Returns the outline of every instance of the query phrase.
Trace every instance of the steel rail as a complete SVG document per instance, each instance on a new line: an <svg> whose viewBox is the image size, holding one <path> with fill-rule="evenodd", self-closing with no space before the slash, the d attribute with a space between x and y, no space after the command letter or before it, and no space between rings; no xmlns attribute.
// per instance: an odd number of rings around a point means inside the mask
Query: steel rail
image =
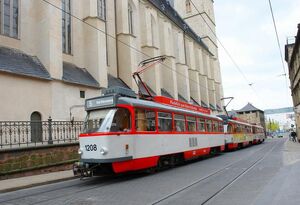
<svg viewBox="0 0 300 205"><path fill-rule="evenodd" d="M276 146L278 146L278 142L276 142L276 144L266 153L260 158L257 160L246 169L238 175L232 180L216 192L208 198L203 202L200 204L203 205L210 201L225 190L227 189L239 179L243 176L258 164L263 160L273 151Z"/></svg>
<svg viewBox="0 0 300 205"><path fill-rule="evenodd" d="M191 184L180 189L175 192L172 193L151 204L157 204L187 189L188 188L193 186L204 180L209 178L221 172L226 170L230 167L247 158L252 154L250 152L249 154L235 162L231 163L228 165L222 168L217 170L211 174L208 175L196 181ZM103 178L108 181L106 181L102 183L97 183L96 185L89 187L85 189L82 189L72 192L72 194L76 194L91 190L97 188L99 188L111 185L117 182L124 180L128 180L128 176L130 176L133 178L137 176L135 175L128 175L124 174L126 175L121 175L117 178L110 180L113 175L111 176L101 176L98 178ZM27 195L20 196L15 198L8 199L2 201L0 198L0 203L4 203L11 202L36 196L41 196L41 194L51 193L52 192L56 192L60 190L65 190L69 188L77 187L80 185L80 189L81 188L83 184L74 184L74 185L65 186L58 188L52 188L49 190L43 191L39 191L35 193ZM63 194L57 195L53 198L46 199L31 203L32 204L38 204L51 201L56 199L65 197L66 195L64 192ZM262 150L266 149L270 146L266 146L259 149L255 154L260 154ZM87 181L89 182L96 183L95 181ZM10 193L5 193L8 194Z"/></svg>
<svg viewBox="0 0 300 205"><path fill-rule="evenodd" d="M156 201L151 203L151 205L155 205L160 203L184 191L193 186L198 184L203 181L212 177L222 172L227 170L228 168L233 166L233 165L237 164L248 157L248 155L235 162L233 162L226 166L221 168L206 176L199 179L188 185L181 188L176 191L169 194ZM267 155L265 153L265 155L257 160L249 167L236 177L216 192L202 203L200 204L205 204L217 195L223 190L230 185L239 178L242 174L246 173L246 171L252 168ZM259 151L263 150L268 149L269 145L268 147L264 147L259 150L254 154L257 155L261 154L261 152ZM271 152L274 148L278 143L277 141L276 144L271 148Z"/></svg>
<svg viewBox="0 0 300 205"><path fill-rule="evenodd" d="M12 202L18 200L24 199L29 197L40 196L43 194L54 192L56 192L60 190L65 190L68 188L79 187L77 186L83 187L82 184L83 186L82 182L81 184L77 184L66 186L65 186L58 188L53 188L49 190L44 191L40 191L32 194L20 196L20 197L4 200L2 201L0 198L0 205L1 203ZM110 181L106 181L102 183L95 185L85 189L82 189L72 192L73 194L88 191L92 189L98 188L110 185L123 179L121 178L116 178ZM55 198L47 199L31 203L32 204L38 204L49 201L64 197L67 195L64 193L60 195L56 195ZM101 176L98 178L103 178L109 180L110 180L111 176L107 177L105 176ZM96 182L94 181L89 181L94 183ZM10 194L8 193L3 193L6 194ZM123 176L124 175L120 176L123 177ZM1 197L1 193L0 195Z"/></svg>

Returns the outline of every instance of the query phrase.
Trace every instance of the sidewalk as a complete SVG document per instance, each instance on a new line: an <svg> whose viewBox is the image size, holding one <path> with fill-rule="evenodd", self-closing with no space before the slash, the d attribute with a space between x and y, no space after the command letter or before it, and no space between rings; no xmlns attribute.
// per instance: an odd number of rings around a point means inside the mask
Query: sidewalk
<svg viewBox="0 0 300 205"><path fill-rule="evenodd" d="M270 204L279 205L283 204L296 205L300 204L299 190L300 184L300 180L298 180L300 175L300 143L292 142L287 139L284 145L281 153L282 157L280 161L282 165L276 172L271 181L266 185L264 189L256 200L254 204L262 205L265 204ZM275 165L273 168L276 169Z"/></svg>
<svg viewBox="0 0 300 205"><path fill-rule="evenodd" d="M283 159L285 166L294 164L298 162L300 162L300 143L288 140L285 142L284 149Z"/></svg>
<svg viewBox="0 0 300 205"><path fill-rule="evenodd" d="M65 180L75 178L72 170L68 170L66 171L62 171L44 174L31 176L17 178L13 179L1 180L0 183L0 193L2 193L19 189L31 187L44 184L56 182Z"/></svg>

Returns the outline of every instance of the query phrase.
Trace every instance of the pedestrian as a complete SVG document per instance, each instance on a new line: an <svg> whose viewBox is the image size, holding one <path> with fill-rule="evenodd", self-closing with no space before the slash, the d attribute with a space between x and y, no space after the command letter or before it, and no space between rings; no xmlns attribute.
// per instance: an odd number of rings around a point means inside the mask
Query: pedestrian
<svg viewBox="0 0 300 205"><path fill-rule="evenodd" d="M292 135L290 134L293 132L290 132L289 135L289 141L292 141L293 139Z"/></svg>
<svg viewBox="0 0 300 205"><path fill-rule="evenodd" d="M297 135L295 131L292 131L290 135L291 135L292 139L293 142L297 142L296 137L297 139Z"/></svg>

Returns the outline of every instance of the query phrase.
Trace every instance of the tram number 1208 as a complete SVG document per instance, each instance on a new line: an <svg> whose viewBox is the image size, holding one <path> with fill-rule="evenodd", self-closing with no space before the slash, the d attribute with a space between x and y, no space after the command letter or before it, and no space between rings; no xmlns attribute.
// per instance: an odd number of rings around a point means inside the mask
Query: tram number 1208
<svg viewBox="0 0 300 205"><path fill-rule="evenodd" d="M89 145L85 145L86 152L87 151L97 151L97 145L95 144L91 144Z"/></svg>

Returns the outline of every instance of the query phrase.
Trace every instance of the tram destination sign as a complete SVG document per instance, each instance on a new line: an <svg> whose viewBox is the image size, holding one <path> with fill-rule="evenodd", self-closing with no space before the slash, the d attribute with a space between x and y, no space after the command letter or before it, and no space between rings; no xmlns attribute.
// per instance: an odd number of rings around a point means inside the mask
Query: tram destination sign
<svg viewBox="0 0 300 205"><path fill-rule="evenodd" d="M106 97L102 97L90 99L86 100L86 110L91 110L99 108L113 107L115 104L114 96L104 96Z"/></svg>

